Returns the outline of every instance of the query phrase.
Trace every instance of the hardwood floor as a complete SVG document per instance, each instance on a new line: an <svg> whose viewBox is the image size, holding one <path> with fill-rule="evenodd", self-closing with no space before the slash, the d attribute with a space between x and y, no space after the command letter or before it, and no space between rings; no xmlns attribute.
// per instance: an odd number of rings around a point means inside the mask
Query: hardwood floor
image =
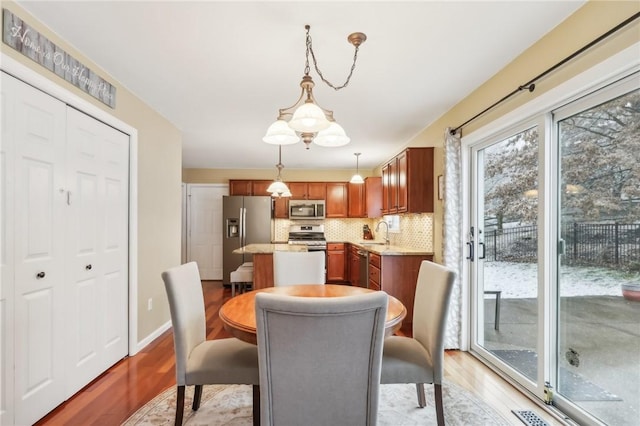
<svg viewBox="0 0 640 426"><path fill-rule="evenodd" d="M98 425L111 426L120 424L152 398L168 387L175 386L174 354L172 333L170 329L133 357L126 357L88 385L75 395L39 421L36 425ZM557 421L524 396L513 387L468 353L459 351L447 351L445 358L445 378L471 391L501 414L514 425L524 424L511 413L511 409L524 409L533 410L551 425L560 425ZM223 327L218 315L219 308L230 296L230 289L223 288L219 281L204 281L203 285L207 317L207 335L209 339L230 337Z"/></svg>

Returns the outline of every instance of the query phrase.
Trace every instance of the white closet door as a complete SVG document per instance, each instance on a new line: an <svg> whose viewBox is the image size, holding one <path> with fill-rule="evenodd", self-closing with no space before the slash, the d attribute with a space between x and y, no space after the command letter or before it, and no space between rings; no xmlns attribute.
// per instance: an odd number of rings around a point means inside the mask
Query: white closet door
<svg viewBox="0 0 640 426"><path fill-rule="evenodd" d="M14 203L13 199L14 171L13 165L14 151L13 145L14 139L14 127L10 125L14 120L14 93L11 78L2 73L2 80L0 86L0 104L2 120L0 124L0 227L0 387L0 425L13 424L14 419L13 404L13 387L14 381L13 364L14 340L13 303L14 263L13 257L14 219L13 213Z"/></svg>
<svg viewBox="0 0 640 426"><path fill-rule="evenodd" d="M14 341L15 345L14 358L15 365L14 402L16 424L32 424L63 401L65 385L64 366L66 359L64 315L66 303L64 283L64 230L62 226L66 204L64 164L66 117L66 106L61 102L27 85L3 75L3 90L8 89L14 91L13 113L15 185L14 190L15 215L14 222Z"/></svg>
<svg viewBox="0 0 640 426"><path fill-rule="evenodd" d="M129 137L122 133L70 107L67 114L67 156L69 199L66 236L68 257L67 268L69 295L68 323L73 331L69 340L68 396L73 394L127 354L128 272L127 268L128 250L128 169Z"/></svg>
<svg viewBox="0 0 640 426"><path fill-rule="evenodd" d="M187 251L188 261L197 261L202 280L221 280L223 276L223 255L222 244L223 240L222 217L222 197L228 194L228 185L187 184L188 201L187 210L188 247Z"/></svg>

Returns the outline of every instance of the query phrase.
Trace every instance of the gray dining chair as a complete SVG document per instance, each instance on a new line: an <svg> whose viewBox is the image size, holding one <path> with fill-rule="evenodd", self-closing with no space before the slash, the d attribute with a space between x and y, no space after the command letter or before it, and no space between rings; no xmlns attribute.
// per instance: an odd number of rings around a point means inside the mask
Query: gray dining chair
<svg viewBox="0 0 640 426"><path fill-rule="evenodd" d="M444 425L444 413L442 395L442 382L444 367L444 336L450 298L456 273L443 266L429 261L423 261L420 267L416 286L413 315L412 338L400 336L391 336L385 339L381 375L381 384L408 383L416 383L419 407L424 407L426 403L424 384L430 383L434 384L435 405L438 425Z"/></svg>
<svg viewBox="0 0 640 426"><path fill-rule="evenodd" d="M324 284L326 280L325 269L325 251L298 252L276 251L273 254L273 264L274 286L279 286L303 284Z"/></svg>
<svg viewBox="0 0 640 426"><path fill-rule="evenodd" d="M261 418L263 426L282 425L375 425L377 417L382 349L388 299L385 292L373 292L351 296L328 298L296 297L277 294L262 293L256 294L255 303L260 376Z"/></svg>
<svg viewBox="0 0 640 426"><path fill-rule="evenodd" d="M177 399L175 425L181 425L184 411L185 386L195 385L192 410L198 410L202 393L202 387L206 384L244 384L253 385L254 424L259 424L259 387L258 356L256 346L234 338L206 340L206 323L204 299L200 276L196 262L191 262L166 270L162 275L168 298L173 329L176 364Z"/></svg>

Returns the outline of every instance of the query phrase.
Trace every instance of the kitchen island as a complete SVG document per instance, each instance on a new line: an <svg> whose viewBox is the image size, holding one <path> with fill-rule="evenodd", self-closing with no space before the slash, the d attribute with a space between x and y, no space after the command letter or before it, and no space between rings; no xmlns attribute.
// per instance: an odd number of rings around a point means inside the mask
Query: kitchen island
<svg viewBox="0 0 640 426"><path fill-rule="evenodd" d="M250 244L237 249L232 252L235 254L249 254L253 255L253 289L261 289L274 286L273 273L273 253L276 251L307 252L307 246L294 244L280 243L278 244Z"/></svg>

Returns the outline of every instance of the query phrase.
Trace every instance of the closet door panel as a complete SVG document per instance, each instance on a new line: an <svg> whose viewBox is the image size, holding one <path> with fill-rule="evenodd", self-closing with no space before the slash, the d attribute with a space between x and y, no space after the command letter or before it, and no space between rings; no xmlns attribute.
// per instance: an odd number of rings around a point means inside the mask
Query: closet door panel
<svg viewBox="0 0 640 426"><path fill-rule="evenodd" d="M70 301L71 305L69 324L80 324L78 331L71 339L68 394L73 394L127 354L128 282L128 136L70 107L68 113L68 173L72 194L67 224L68 268L71 291Z"/></svg>
<svg viewBox="0 0 640 426"><path fill-rule="evenodd" d="M64 283L64 229L60 226L64 221L64 210L66 206L66 189L64 183L64 154L66 135L66 105L26 84L13 84L14 95L14 162L15 172L14 211L20 213L15 215L14 228L14 291L15 369L14 400L16 424L32 424L64 400L64 371L65 353L64 317L66 298Z"/></svg>
<svg viewBox="0 0 640 426"><path fill-rule="evenodd" d="M1 113L0 132L0 295L0 424L14 424L13 399L13 392L14 378L13 374L14 354L13 288L14 276L13 242L14 234L14 151L14 127L10 124L14 122L14 79L2 73L0 88L0 109Z"/></svg>

